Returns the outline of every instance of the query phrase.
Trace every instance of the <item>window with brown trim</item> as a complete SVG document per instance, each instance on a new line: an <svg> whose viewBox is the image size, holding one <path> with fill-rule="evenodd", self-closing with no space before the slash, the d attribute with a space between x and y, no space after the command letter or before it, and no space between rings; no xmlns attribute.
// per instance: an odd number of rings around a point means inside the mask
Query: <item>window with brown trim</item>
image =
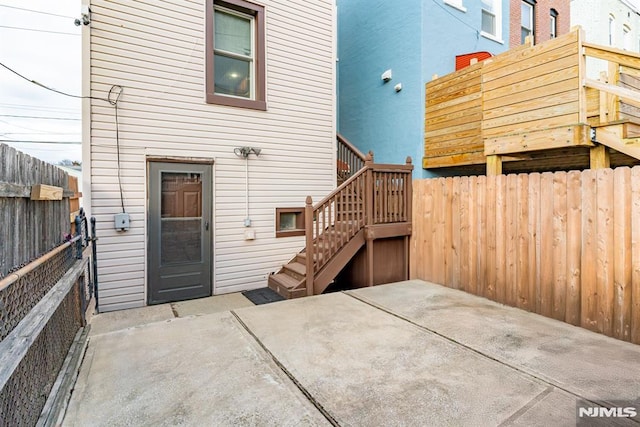
<svg viewBox="0 0 640 427"><path fill-rule="evenodd" d="M266 110L265 63L265 44L264 7L242 0L207 0L206 34L206 103L262 110Z"/></svg>
<svg viewBox="0 0 640 427"><path fill-rule="evenodd" d="M297 208L276 208L276 237L281 237L300 236L305 234L304 223L304 207Z"/></svg>

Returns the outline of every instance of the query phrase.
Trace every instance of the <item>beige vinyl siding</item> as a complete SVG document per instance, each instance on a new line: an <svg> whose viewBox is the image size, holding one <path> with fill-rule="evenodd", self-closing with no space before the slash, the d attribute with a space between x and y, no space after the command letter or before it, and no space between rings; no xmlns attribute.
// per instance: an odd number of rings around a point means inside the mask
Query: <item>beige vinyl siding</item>
<svg viewBox="0 0 640 427"><path fill-rule="evenodd" d="M91 213L97 218L100 304L104 311L143 306L146 302L146 232L147 156L175 156L213 159L213 284L217 294L267 286L267 274L275 271L303 247L303 237L275 238L275 207L302 206L308 194L318 201L335 187L335 99L334 6L331 0L309 2L268 0L256 2L265 6L266 26L266 52L267 112L205 104L205 1L187 0L155 1L99 0L91 2L92 17L90 43L91 95L104 98L113 84L125 87L118 108L120 139L120 163L125 209L131 216L131 229L125 233L113 229L113 215L121 211L116 164L114 108L105 102L96 99L91 102ZM255 241L245 241L245 161L233 155L233 148L247 145L262 148L261 157L249 159L249 213L256 236Z"/></svg>

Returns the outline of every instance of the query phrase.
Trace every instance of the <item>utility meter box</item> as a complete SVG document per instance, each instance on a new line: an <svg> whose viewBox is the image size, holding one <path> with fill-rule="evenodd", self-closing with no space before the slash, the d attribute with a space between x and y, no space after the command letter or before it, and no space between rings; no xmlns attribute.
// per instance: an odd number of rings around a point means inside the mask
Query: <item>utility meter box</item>
<svg viewBox="0 0 640 427"><path fill-rule="evenodd" d="M122 231L126 231L129 229L130 225L130 217L128 213L119 213L114 216L114 225L116 230Z"/></svg>

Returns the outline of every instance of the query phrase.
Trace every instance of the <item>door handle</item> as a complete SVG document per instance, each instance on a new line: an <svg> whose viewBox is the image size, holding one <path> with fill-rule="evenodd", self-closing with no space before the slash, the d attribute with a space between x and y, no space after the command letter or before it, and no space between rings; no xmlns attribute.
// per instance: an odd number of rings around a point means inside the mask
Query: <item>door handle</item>
<svg viewBox="0 0 640 427"><path fill-rule="evenodd" d="M205 230L208 231L209 229L209 222L207 221L205 221Z"/></svg>

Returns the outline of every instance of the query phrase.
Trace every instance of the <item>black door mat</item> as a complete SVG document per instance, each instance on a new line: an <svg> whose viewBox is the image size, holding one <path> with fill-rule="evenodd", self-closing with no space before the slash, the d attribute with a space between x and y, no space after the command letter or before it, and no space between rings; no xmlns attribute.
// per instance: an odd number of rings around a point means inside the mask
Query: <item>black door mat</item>
<svg viewBox="0 0 640 427"><path fill-rule="evenodd" d="M284 300L286 299L271 289L267 287L261 288L242 292L242 294L254 304L259 305L280 301Z"/></svg>

